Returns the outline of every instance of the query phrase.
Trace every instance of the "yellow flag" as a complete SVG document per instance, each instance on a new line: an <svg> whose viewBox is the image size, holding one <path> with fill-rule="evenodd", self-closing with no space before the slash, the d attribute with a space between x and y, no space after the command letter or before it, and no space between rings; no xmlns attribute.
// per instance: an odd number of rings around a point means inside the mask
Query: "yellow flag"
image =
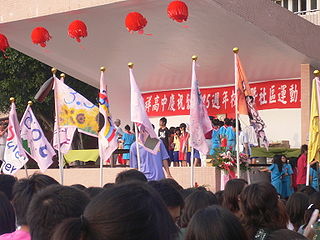
<svg viewBox="0 0 320 240"><path fill-rule="evenodd" d="M319 123L319 115L317 85L317 81L320 81L319 80L318 76L313 79L312 88L311 106L310 113L310 119L309 132L308 161L309 163L315 160L319 161L319 151L320 145L319 147L320 142Z"/></svg>

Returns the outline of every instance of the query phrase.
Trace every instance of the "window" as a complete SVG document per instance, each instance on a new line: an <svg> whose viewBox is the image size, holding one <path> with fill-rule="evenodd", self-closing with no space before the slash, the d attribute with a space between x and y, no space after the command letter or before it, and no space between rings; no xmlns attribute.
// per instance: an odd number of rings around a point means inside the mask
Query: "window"
<svg viewBox="0 0 320 240"><path fill-rule="evenodd" d="M311 0L311 10L317 9L317 0Z"/></svg>
<svg viewBox="0 0 320 240"><path fill-rule="evenodd" d="M298 0L292 0L292 11L294 12L298 12Z"/></svg>
<svg viewBox="0 0 320 240"><path fill-rule="evenodd" d="M306 0L301 0L301 11L306 11Z"/></svg>
<svg viewBox="0 0 320 240"><path fill-rule="evenodd" d="M283 0L283 7L287 9L288 9L288 0Z"/></svg>

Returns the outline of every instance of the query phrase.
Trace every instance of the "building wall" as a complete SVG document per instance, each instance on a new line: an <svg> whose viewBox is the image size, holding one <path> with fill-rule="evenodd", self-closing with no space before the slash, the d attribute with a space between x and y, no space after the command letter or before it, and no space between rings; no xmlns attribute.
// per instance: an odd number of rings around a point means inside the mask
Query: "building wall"
<svg viewBox="0 0 320 240"><path fill-rule="evenodd" d="M284 140L288 140L291 147L300 147L301 143L301 109L273 109L269 110L263 110L259 111L262 118L265 122L267 126L266 130L266 134L270 142L276 142ZM184 115L182 116L174 116L166 117L168 121L167 127L175 126L180 126L178 125L183 122L188 124L189 120L189 116ZM160 117L153 117L155 118L150 118L151 122L155 125L157 131ZM307 119L302 119L308 121L308 116Z"/></svg>

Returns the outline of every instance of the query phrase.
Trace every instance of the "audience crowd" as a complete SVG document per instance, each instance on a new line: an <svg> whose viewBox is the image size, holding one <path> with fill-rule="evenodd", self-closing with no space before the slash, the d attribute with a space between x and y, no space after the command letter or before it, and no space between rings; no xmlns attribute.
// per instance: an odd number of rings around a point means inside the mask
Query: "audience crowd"
<svg viewBox="0 0 320 240"><path fill-rule="evenodd" d="M41 174L35 174L27 178L18 180L12 176L0 174L0 240L106 240L279 240L319 239L320 235L319 213L320 205L320 193L311 187L302 186L286 200L280 197L276 189L272 184L265 182L249 184L244 179L232 179L227 182L224 190L214 193L202 186L184 189L174 179L164 179L157 181L147 181L146 175L136 170L132 169L120 172L113 183L108 183L103 188L95 187L86 187L80 184L69 186L63 186L49 176Z"/></svg>

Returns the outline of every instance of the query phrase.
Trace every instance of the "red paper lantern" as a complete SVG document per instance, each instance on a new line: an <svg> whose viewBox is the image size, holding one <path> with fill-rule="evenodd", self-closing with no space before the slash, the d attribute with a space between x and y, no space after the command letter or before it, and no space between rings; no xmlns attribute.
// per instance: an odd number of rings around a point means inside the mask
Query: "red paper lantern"
<svg viewBox="0 0 320 240"><path fill-rule="evenodd" d="M46 28L41 27L37 27L32 31L31 36L32 41L34 44L38 44L42 47L46 47L46 42L50 40L51 38L50 34L49 33Z"/></svg>
<svg viewBox="0 0 320 240"><path fill-rule="evenodd" d="M180 23L180 22L187 21L188 15L188 8L186 4L182 1L172 1L168 6L167 11L169 18L170 18Z"/></svg>
<svg viewBox="0 0 320 240"><path fill-rule="evenodd" d="M126 17L125 22L126 28L127 28L129 32L136 31L137 31L141 34L143 33L143 29L147 24L147 20L140 13L136 12L130 12Z"/></svg>
<svg viewBox="0 0 320 240"><path fill-rule="evenodd" d="M68 28L68 33L71 38L75 38L78 42L82 41L79 39L82 37L87 37L87 27L85 23L79 20L76 20L71 23L70 24Z"/></svg>
<svg viewBox="0 0 320 240"><path fill-rule="evenodd" d="M9 44L7 39L5 35L1 34L0 35L0 52L1 50L4 54L6 50L8 47L9 49Z"/></svg>

